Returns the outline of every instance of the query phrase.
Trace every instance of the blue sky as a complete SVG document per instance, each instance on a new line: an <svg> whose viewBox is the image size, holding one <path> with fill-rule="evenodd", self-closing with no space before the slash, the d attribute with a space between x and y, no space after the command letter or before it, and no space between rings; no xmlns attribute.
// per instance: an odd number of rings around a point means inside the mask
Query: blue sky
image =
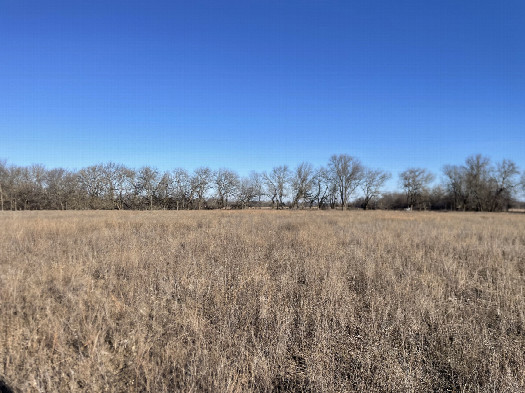
<svg viewBox="0 0 525 393"><path fill-rule="evenodd" d="M367 165L397 172L412 166L426 167L438 174L444 163L460 164L470 154L481 153L496 161L509 157L525 170L525 1L339 1L317 0L291 1L253 0L231 1L46 1L0 0L0 157L20 166L34 163L75 168L109 160L135 167L149 164L165 170L180 167L191 169L203 165L233 168L242 174L283 164L294 166L302 161L323 165L333 153L345 153L358 157Z"/></svg>

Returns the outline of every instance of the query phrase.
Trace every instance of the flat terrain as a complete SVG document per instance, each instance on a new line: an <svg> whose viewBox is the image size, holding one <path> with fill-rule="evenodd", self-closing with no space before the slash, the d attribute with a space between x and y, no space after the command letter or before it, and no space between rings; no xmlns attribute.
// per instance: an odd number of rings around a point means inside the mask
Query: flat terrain
<svg viewBox="0 0 525 393"><path fill-rule="evenodd" d="M524 392L525 388L525 214L303 211L115 212L4 212L0 214L0 375L9 385L25 392L251 392L352 392Z"/></svg>

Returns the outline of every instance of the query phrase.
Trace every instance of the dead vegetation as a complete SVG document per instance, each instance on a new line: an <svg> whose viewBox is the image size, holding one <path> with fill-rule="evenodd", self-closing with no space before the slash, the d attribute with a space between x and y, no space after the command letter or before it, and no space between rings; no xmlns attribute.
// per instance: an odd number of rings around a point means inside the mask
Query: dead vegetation
<svg viewBox="0 0 525 393"><path fill-rule="evenodd" d="M25 392L354 392L516 392L525 390L525 216L513 214L285 211L137 212L90 212L4 212L0 217L0 374L15 388Z"/></svg>

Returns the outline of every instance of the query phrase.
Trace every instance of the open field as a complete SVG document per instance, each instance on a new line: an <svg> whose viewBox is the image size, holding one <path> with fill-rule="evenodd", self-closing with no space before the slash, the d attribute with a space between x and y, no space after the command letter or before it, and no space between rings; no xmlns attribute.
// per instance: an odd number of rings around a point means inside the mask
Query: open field
<svg viewBox="0 0 525 393"><path fill-rule="evenodd" d="M512 392L525 391L525 215L463 213L278 211L90 212L3 212L0 217L0 374L9 384L25 392L173 392L343 392L360 391L383 392Z"/></svg>

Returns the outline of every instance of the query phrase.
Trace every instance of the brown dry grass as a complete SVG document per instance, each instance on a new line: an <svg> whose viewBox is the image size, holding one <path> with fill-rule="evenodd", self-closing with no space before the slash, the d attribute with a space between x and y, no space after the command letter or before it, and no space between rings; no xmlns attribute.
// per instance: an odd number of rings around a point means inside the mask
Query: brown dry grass
<svg viewBox="0 0 525 393"><path fill-rule="evenodd" d="M174 391L195 392L342 392L355 391L398 392L515 392L525 390L525 216L513 214L473 214L384 212L216 211L206 212L6 212L0 215L0 375L20 390L30 392L170 392Z"/></svg>

